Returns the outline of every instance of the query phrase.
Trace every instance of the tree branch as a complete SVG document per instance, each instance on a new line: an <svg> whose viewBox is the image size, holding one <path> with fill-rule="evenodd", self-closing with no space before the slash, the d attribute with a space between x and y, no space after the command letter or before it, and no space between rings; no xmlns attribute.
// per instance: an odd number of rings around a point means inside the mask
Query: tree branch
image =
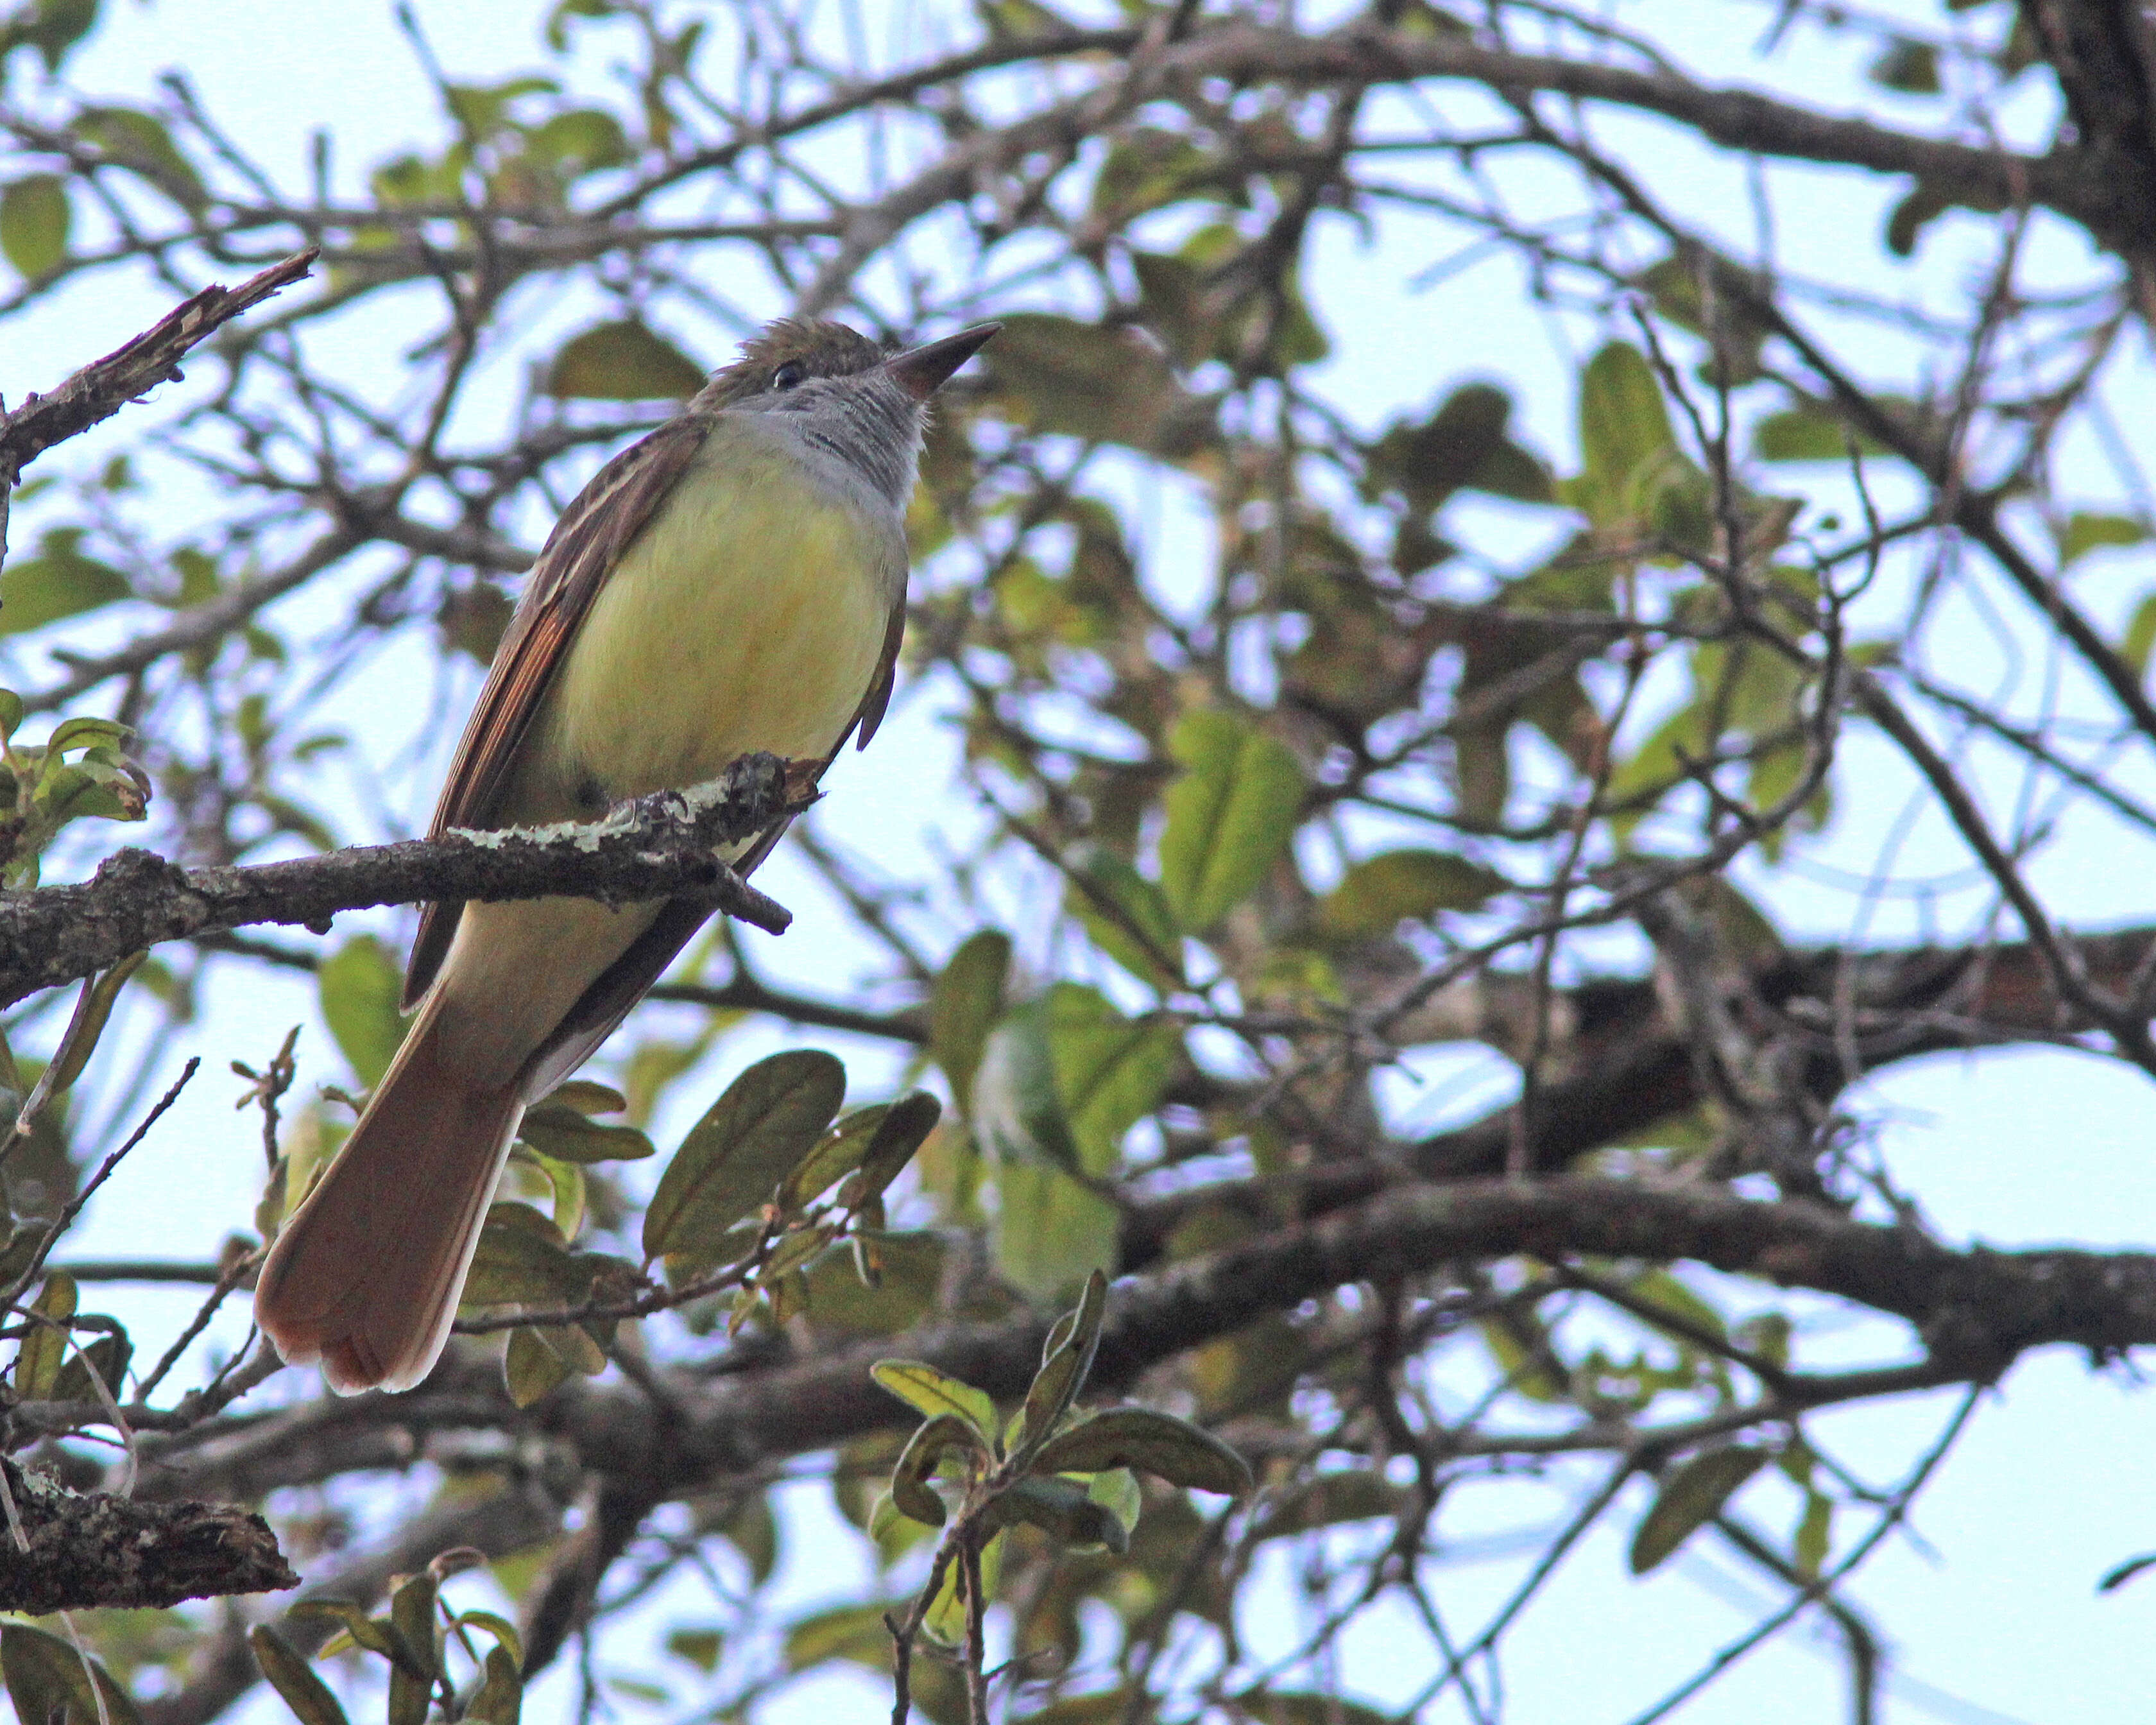
<svg viewBox="0 0 2156 1725"><path fill-rule="evenodd" d="M179 378L179 360L227 321L305 275L318 252L311 247L259 272L235 289L214 285L193 295L142 333L78 371L49 394L30 393L19 408L0 414L0 556L4 556L6 499L25 467L45 450L94 426L160 383Z"/></svg>
<svg viewBox="0 0 2156 1725"><path fill-rule="evenodd" d="M452 833L439 841L413 840L265 865L189 870L146 851L126 849L106 859L89 883L40 889L0 901L0 1004L96 972L157 942L261 922L302 924L321 930L337 911L438 900L485 901L565 895L630 902L686 894L706 896L713 907L776 934L791 920L783 908L742 880L716 853L807 806L811 798L776 757L761 753L740 757L709 786L648 796L598 823L480 834Z"/></svg>
<svg viewBox="0 0 2156 1725"><path fill-rule="evenodd" d="M1815 1204L1748 1201L1717 1187L1663 1188L1598 1177L1537 1182L1496 1179L1398 1190L1331 1216L1116 1285L1091 1384L1116 1389L1187 1350L1351 1283L1415 1278L1441 1265L1530 1254L1682 1260L1838 1296L1907 1320L1948 1381L1992 1381L2021 1351L2059 1343L2107 1353L2156 1344L2156 1254L1953 1250L1912 1228L1875 1226ZM245 1498L362 1470L410 1466L433 1433L470 1429L544 1434L570 1441L588 1468L676 1497L903 1422L905 1414L874 1385L868 1368L901 1344L888 1337L715 1379L682 1369L666 1375L670 1405L662 1409L639 1389L570 1383L521 1413L510 1404L492 1360L453 1360L424 1387L398 1400L321 1400L270 1419L215 1424L167 1439L144 1437L144 1492L184 1491ZM1022 1395L1037 1368L1048 1320L1031 1314L998 1322L949 1324L905 1335L901 1351L1004 1400ZM63 1411L24 1406L17 1423L38 1425Z"/></svg>
<svg viewBox="0 0 2156 1725"><path fill-rule="evenodd" d="M328 1597L370 1605L386 1591L392 1577L420 1571L444 1551L470 1546L494 1558L527 1548L557 1531L560 1510L535 1481L525 1480L480 1500L456 1497L408 1522L388 1543L364 1551L311 1586L303 1598ZM246 1641L247 1621L234 1616L213 1636L204 1636L184 1685L175 1692L146 1699L140 1709L146 1725L205 1725L253 1687L261 1675ZM320 1619L305 1618L280 1625L280 1632L300 1653L311 1654L331 1637L336 1625Z"/></svg>
<svg viewBox="0 0 2156 1725"><path fill-rule="evenodd" d="M258 1516L231 1506L191 1501L137 1502L105 1494L77 1495L0 1456L0 1482L16 1513L0 1531L0 1609L37 1615L81 1607L164 1607L188 1599L278 1590L299 1585L268 1525ZM24 1545L13 1540L18 1527Z"/></svg>

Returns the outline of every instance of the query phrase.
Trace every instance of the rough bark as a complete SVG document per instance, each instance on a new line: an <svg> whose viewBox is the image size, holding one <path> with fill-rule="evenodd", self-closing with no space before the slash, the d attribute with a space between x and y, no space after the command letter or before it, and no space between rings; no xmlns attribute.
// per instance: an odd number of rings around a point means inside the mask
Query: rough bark
<svg viewBox="0 0 2156 1725"><path fill-rule="evenodd" d="M191 1599L280 1590L299 1585L270 1529L259 1516L229 1505L187 1500L139 1502L102 1493L77 1495L1 1457L0 1473L13 1504L23 1544L15 1543L16 1526L0 1528L0 1609L38 1615L83 1607L163 1607Z"/></svg>
<svg viewBox="0 0 2156 1725"><path fill-rule="evenodd" d="M717 854L806 804L777 757L754 754L736 761L714 785L691 793L655 793L603 824L358 847L280 863L189 870L146 851L124 849L106 860L89 883L34 890L0 902L0 1004L96 972L157 942L264 922L324 927L338 911L436 900L489 901L564 894L628 901L690 894L706 896L714 908L776 933L788 926L788 912L738 878Z"/></svg>

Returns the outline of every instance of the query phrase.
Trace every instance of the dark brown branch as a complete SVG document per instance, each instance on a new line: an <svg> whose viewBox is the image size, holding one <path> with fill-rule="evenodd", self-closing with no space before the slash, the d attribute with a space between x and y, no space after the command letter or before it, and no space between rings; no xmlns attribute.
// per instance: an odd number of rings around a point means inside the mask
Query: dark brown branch
<svg viewBox="0 0 2156 1725"><path fill-rule="evenodd" d="M794 1023L921 1046L929 1040L925 1014L918 1011L886 1013L871 1012L770 987L751 975L737 974L724 983L662 983L649 991L648 999L704 1006L720 1010L736 1009L767 1013Z"/></svg>
<svg viewBox="0 0 2156 1725"><path fill-rule="evenodd" d="M658 793L597 826L408 841L260 865L189 870L143 850L125 850L107 859L88 884L39 889L0 902L0 1004L96 972L157 942L265 922L324 927L338 911L438 900L491 901L566 895L632 901L686 894L706 896L715 908L775 933L788 926L788 912L736 875L714 849L742 841L805 804L777 757L752 754L738 760L693 804L678 793Z"/></svg>
<svg viewBox="0 0 2156 1725"><path fill-rule="evenodd" d="M11 1497L27 1551L16 1543L14 1526L0 1526L0 1609L35 1615L85 1607L164 1607L190 1599L279 1590L299 1584L262 1517L232 1506L191 1501L139 1502L100 1494L78 1496L0 1457L0 1481Z"/></svg>
<svg viewBox="0 0 2156 1725"><path fill-rule="evenodd" d="M1116 1285L1091 1383L1116 1389L1183 1352L1351 1283L1414 1278L1446 1263L1496 1260L1517 1254L1687 1260L1846 1299L1908 1320L1946 1381L1990 1381L2023 1350L2062 1343L2102 1353L2156 1344L2156 1254L1953 1250L1912 1229L1872 1225L1816 1205L1749 1201L1714 1187L1665 1189L1594 1177L1535 1183L1498 1179L1402 1189L1325 1219ZM871 1382L868 1367L897 1347L887 1338L715 1380L671 1374L672 1406L662 1413L640 1389L569 1384L521 1414L510 1406L492 1361L449 1365L428 1385L393 1404L325 1400L249 1425L144 1440L146 1493L180 1489L245 1498L351 1471L410 1465L415 1436L456 1429L532 1430L569 1440L591 1468L675 1497L895 1425L905 1416ZM1037 1368L1047 1321L1030 1315L998 1322L953 1324L906 1335L902 1351L1004 1399L1021 1396Z"/></svg>
<svg viewBox="0 0 2156 1725"><path fill-rule="evenodd" d="M853 212L839 247L799 300L802 309L817 311L837 301L860 263L913 221L963 193L983 173L1036 151L1096 133L1144 100L1212 78L1245 84L1370 88L1444 78L1468 80L1516 97L1546 93L1656 113L1691 128L1708 142L1737 151L1914 177L1943 203L1992 212L2031 203L2057 209L2107 243L2143 225L2094 162L2068 149L2038 156L1922 136L1788 104L1754 91L1704 85L1669 71L1513 52L1454 34L1421 36L1361 22L1323 35L1238 22L1194 33L1186 40L1121 64L1115 74L1082 95L964 141L916 178ZM1087 32L1081 48L1127 54L1139 46L1142 32L1128 31L1118 44ZM1035 44L1036 58L1052 58L1078 47L1049 36ZM797 119L773 126L774 134L803 129ZM829 106L834 117L855 107L844 98Z"/></svg>
<svg viewBox="0 0 2156 1725"><path fill-rule="evenodd" d="M180 359L224 323L306 275L317 252L311 248L288 257L255 275L235 289L214 285L192 296L153 326L110 353L78 371L49 394L29 393L21 406L0 416L0 484L11 484L29 462L49 448L90 428L158 384L177 378Z"/></svg>
<svg viewBox="0 0 2156 1725"><path fill-rule="evenodd" d="M1309 35L1262 27L1236 27L1195 38L1180 56L1178 72L1286 82L1378 84L1428 78L1462 79L1511 95L1544 92L1656 113L1690 127L1710 142L1737 151L1917 177L1949 198L1994 210L2028 199L2048 204L2092 227L2107 227L2116 218L2109 195L2070 153L2037 157L1941 141L1794 106L1757 92L1699 84L1667 70L1637 69L1594 59L1522 54L1483 44L1466 35L1414 35L1360 23L1327 35Z"/></svg>

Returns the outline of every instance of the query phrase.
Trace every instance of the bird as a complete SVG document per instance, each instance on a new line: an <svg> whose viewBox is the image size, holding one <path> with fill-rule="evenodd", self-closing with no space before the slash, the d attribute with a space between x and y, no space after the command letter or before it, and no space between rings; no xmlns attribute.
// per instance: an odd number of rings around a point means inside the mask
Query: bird
<svg viewBox="0 0 2156 1725"><path fill-rule="evenodd" d="M903 629L908 559L904 525L932 397L1000 327L983 324L893 355L844 324L785 318L764 327L670 419L607 463L567 507L543 545L449 767L429 834L593 819L622 800L703 783L752 751L828 766L850 736L865 747L886 710ZM423 906L403 992L408 1031L336 1158L278 1230L256 1281L255 1322L287 1363L318 1363L333 1391L404 1390L424 1379L442 1353L493 1195L523 1111L595 1052L709 916L708 901L686 898L614 906L584 898ZM729 860L744 875L770 852L783 824L737 847Z"/></svg>

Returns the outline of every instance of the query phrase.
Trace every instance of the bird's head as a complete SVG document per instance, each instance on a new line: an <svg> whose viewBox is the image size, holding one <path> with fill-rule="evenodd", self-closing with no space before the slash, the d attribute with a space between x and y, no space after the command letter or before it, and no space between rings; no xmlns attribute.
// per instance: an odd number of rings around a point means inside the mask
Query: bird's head
<svg viewBox="0 0 2156 1725"><path fill-rule="evenodd" d="M845 325L823 320L784 319L773 322L744 345L739 358L716 372L689 405L692 412L727 411L803 416L802 429L814 421L815 441L846 456L901 509L913 484L913 464L928 403L943 382L998 331L1000 326L988 322L892 355Z"/></svg>

